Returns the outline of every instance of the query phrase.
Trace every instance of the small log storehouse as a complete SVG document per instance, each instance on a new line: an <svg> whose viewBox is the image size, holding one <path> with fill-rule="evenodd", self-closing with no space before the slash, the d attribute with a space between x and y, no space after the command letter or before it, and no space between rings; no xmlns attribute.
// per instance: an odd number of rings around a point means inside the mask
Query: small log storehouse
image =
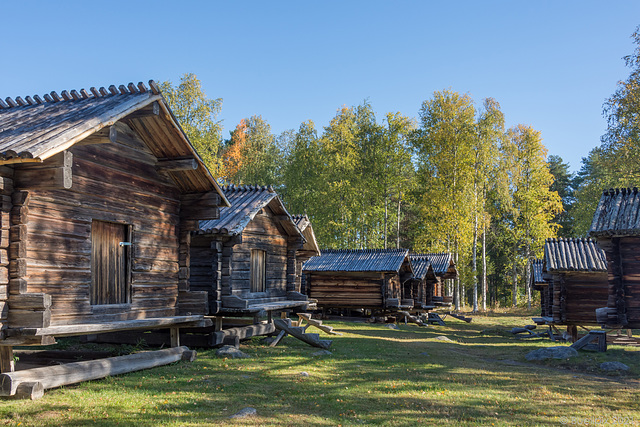
<svg viewBox="0 0 640 427"><path fill-rule="evenodd" d="M191 283L192 289L207 292L209 296L210 314L232 316L260 316L276 310L305 309L308 304L307 297L299 292L300 274L297 252L317 254L312 246L304 246L309 243L289 214L273 188L264 186L242 186L230 185L223 187L223 191L232 206L220 209L220 219L201 221L199 230L192 235L192 270Z"/></svg>
<svg viewBox="0 0 640 427"><path fill-rule="evenodd" d="M606 254L608 269L608 289L607 298L598 311L598 323L610 327L640 328L640 260L638 256L640 252L640 194L635 186L632 190L628 188L605 190L596 209L589 233L591 237L596 238L600 246Z"/></svg>
<svg viewBox="0 0 640 427"><path fill-rule="evenodd" d="M546 239L544 250L544 260L543 277L548 283L551 290L552 304L551 312L554 324L571 325L597 325L595 310L605 304L607 299L607 262L604 251L591 239L554 239Z"/></svg>
<svg viewBox="0 0 640 427"><path fill-rule="evenodd" d="M541 316L544 317L552 317L552 286L543 278L544 259L531 259L529 266L530 270L529 287L540 292Z"/></svg>
<svg viewBox="0 0 640 427"><path fill-rule="evenodd" d="M310 298L317 300L318 307L325 308L370 309L384 311L410 307L403 307L401 303L402 299L409 300L403 294L403 285L413 277L413 271L409 257L409 251L405 249L380 249L376 250L321 250L322 254L308 260L303 266L303 271L308 288L308 294Z"/></svg>
<svg viewBox="0 0 640 427"><path fill-rule="evenodd" d="M219 206L228 206L228 202L186 136L154 82L150 80L148 88L143 84L56 93L39 96L0 100L0 191L2 202L0 213L0 349L0 370L6 370L12 346L51 344L56 337L160 327L173 328L172 336L177 336L177 326L195 326L204 324L206 294L189 292L189 261L191 232L197 229L199 220L217 218Z"/></svg>
<svg viewBox="0 0 640 427"><path fill-rule="evenodd" d="M458 272L451 253L442 252L440 253L433 253L415 254L411 256L411 260L426 259L430 263L430 267L435 277L428 274L425 277L425 293L428 307L432 305L439 306L450 306L454 297L445 295L444 285L446 280L453 280L458 278Z"/></svg>

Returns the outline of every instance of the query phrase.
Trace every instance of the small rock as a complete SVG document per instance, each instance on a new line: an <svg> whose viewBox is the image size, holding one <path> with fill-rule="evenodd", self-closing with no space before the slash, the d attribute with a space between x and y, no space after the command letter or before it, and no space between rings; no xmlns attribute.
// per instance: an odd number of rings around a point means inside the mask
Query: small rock
<svg viewBox="0 0 640 427"><path fill-rule="evenodd" d="M398 329L398 326L396 324L390 323L386 325L387 328L392 329Z"/></svg>
<svg viewBox="0 0 640 427"><path fill-rule="evenodd" d="M309 377L309 373L304 371L303 371L298 374L302 377Z"/></svg>
<svg viewBox="0 0 640 427"><path fill-rule="evenodd" d="M229 418L244 418L252 416L254 416L258 413L256 409L251 407L246 407L248 408L244 408L235 414L230 416Z"/></svg>
<svg viewBox="0 0 640 427"><path fill-rule="evenodd" d="M327 350L320 350L313 353L312 352L312 356L329 356L333 353Z"/></svg>
<svg viewBox="0 0 640 427"><path fill-rule="evenodd" d="M454 342L454 341L445 336L439 336L435 338L437 339L437 340L450 342Z"/></svg>
<svg viewBox="0 0 640 427"><path fill-rule="evenodd" d="M600 365L600 369L607 371L616 371L620 370L625 371L629 370L629 368L626 364L616 361L612 361L614 362L604 362Z"/></svg>
<svg viewBox="0 0 640 427"><path fill-rule="evenodd" d="M226 345L216 350L216 355L219 356L234 358L247 358L251 357L251 356L241 351L233 346L227 345Z"/></svg>
<svg viewBox="0 0 640 427"><path fill-rule="evenodd" d="M430 355L426 352L421 352L420 355L424 356L428 356Z"/></svg>
<svg viewBox="0 0 640 427"><path fill-rule="evenodd" d="M567 359L571 357L578 356L578 352L574 348L562 346L554 346L531 351L525 357L528 361L537 360L544 360L552 358L555 359Z"/></svg>

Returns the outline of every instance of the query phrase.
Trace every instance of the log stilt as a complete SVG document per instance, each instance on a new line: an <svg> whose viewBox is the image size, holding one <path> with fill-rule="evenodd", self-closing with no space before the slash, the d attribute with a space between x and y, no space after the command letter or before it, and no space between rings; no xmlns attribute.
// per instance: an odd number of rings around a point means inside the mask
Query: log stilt
<svg viewBox="0 0 640 427"><path fill-rule="evenodd" d="M15 366L13 356L13 347L9 346L0 346L0 373L12 372L15 370Z"/></svg>

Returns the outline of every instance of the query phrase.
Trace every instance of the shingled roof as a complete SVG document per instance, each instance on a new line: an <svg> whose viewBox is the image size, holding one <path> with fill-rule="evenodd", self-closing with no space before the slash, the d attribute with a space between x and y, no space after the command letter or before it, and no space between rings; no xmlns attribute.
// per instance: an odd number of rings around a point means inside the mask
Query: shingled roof
<svg viewBox="0 0 640 427"><path fill-rule="evenodd" d="M99 89L62 91L59 96L55 91L41 97L37 95L32 96L0 99L0 164L40 162L103 130L107 130L118 121L124 120L142 139L155 156L160 160L195 159L198 166L194 169L167 172L184 192L205 192L215 189L223 199L223 203L227 203L218 185L189 141L159 90L155 82L149 81L150 90L143 83L104 87Z"/></svg>
<svg viewBox="0 0 640 427"><path fill-rule="evenodd" d="M303 271L309 272L399 272L404 262L409 262L408 257L409 250L403 249L372 249L370 250L322 250L322 255L310 258L303 266Z"/></svg>
<svg viewBox="0 0 640 427"><path fill-rule="evenodd" d="M414 276L416 279L423 280L432 264L428 256L423 254L412 254L409 256L414 273Z"/></svg>
<svg viewBox="0 0 640 427"><path fill-rule="evenodd" d="M316 255L320 255L321 253L318 246L315 234L312 227L311 222L307 215L292 215L292 219L298 228L302 233L306 240L306 241L302 249L306 251L314 252Z"/></svg>
<svg viewBox="0 0 640 427"><path fill-rule="evenodd" d="M571 271L594 272L607 272L607 265L605 253L597 244L593 239L562 239L564 238L557 239L546 239L544 250L544 256L545 270L548 272L566 272Z"/></svg>
<svg viewBox="0 0 640 427"><path fill-rule="evenodd" d="M234 236L241 234L250 221L264 208L269 207L289 236L296 235L305 240L303 235L294 222L275 191L271 186L235 185L222 186L222 190L230 203L230 207L220 208L220 219L200 221L200 233Z"/></svg>
<svg viewBox="0 0 640 427"><path fill-rule="evenodd" d="M633 189L627 188L605 190L600 200L595 212L589 233L591 237L604 236L619 236L640 235L640 194L635 186Z"/></svg>
<svg viewBox="0 0 640 427"><path fill-rule="evenodd" d="M542 259L532 259L530 262L531 271L531 275L530 280L533 285L538 284L545 284L548 282L543 278L543 274L544 260Z"/></svg>

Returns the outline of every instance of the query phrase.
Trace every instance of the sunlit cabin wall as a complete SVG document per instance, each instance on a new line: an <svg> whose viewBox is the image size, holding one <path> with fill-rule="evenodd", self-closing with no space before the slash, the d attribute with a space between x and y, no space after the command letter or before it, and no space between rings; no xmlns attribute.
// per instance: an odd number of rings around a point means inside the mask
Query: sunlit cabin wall
<svg viewBox="0 0 640 427"><path fill-rule="evenodd" d="M169 316L175 315L178 293L180 192L170 178L156 171L157 159L133 131L122 124L116 143L109 143L106 137L104 143L74 146L70 151L73 156L73 184L70 189L29 191L25 278L29 292L50 294L52 299L51 325ZM92 285L92 224L94 220L131 225L130 266L130 286L128 303L96 306L90 303L90 289Z"/></svg>

